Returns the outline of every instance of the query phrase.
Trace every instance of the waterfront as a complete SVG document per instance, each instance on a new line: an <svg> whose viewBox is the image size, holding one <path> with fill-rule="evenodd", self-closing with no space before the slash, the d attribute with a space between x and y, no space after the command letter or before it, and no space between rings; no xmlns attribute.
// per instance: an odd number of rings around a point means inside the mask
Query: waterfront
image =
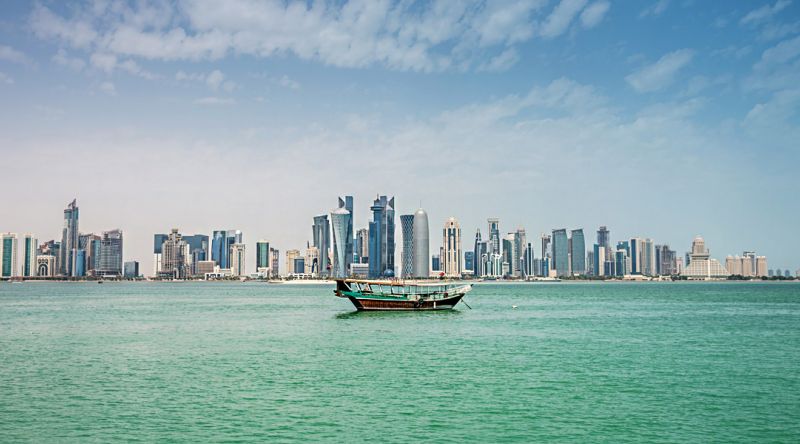
<svg viewBox="0 0 800 444"><path fill-rule="evenodd" d="M603 441L612 442L673 441L797 442L800 434L800 283L626 283L480 284L466 298L473 311L462 305L456 311L441 313L355 313L349 302L332 296L332 286L243 283L46 283L0 284L0 434L5 441L124 440L164 441L279 440L384 441Z"/></svg>

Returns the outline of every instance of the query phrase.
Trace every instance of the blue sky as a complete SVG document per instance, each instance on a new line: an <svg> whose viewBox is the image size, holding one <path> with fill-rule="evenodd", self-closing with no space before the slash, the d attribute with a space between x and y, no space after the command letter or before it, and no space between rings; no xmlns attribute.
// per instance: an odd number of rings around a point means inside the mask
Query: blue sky
<svg viewBox="0 0 800 444"><path fill-rule="evenodd" d="M334 208L337 195L354 194L356 201L355 227L366 226L369 203L376 193L396 195L399 213L411 212L421 203L430 213L434 247L438 229L450 215L461 220L466 249L479 226L485 234L486 217L500 217L503 232L525 226L531 239L555 227L584 228L591 240L598 225L608 225L615 240L633 236L650 237L683 252L697 233L703 235L716 258L750 249L769 256L770 268L800 268L797 219L800 87L800 1L671 1L541 0L484 2L444 1L263 2L230 0L223 2L23 2L5 2L0 19L0 153L5 164L14 166L0 178L8 199L0 231L35 232L42 241L59 236L61 208L78 196L84 232L122 227L126 234L126 259L139 259L149 271L151 235L176 226L189 233L239 227L250 244L264 237L282 250L303 247L310 236L311 217Z"/></svg>

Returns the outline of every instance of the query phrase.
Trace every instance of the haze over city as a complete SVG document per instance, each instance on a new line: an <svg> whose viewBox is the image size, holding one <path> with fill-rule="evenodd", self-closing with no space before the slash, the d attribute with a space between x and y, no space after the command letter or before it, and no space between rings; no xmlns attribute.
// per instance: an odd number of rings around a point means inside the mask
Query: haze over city
<svg viewBox="0 0 800 444"><path fill-rule="evenodd" d="M250 2L8 2L0 14L0 146L5 167L0 182L7 191L0 231L36 234L39 240L60 239L65 205L76 197L81 207L81 231L121 229L125 232L125 260L137 260L150 271L154 235L176 227L188 234L239 228L248 246L263 238L281 250L303 248L311 236L312 217L336 209L338 196L354 195L354 228L366 227L371 203L377 194L396 196L398 215L423 207L429 214L432 248L440 242L440 231L448 216L459 218L466 251L477 227L485 233L487 217L499 217L502 233L525 227L531 240L554 228L583 228L590 238L599 225L609 226L613 240L646 236L684 253L700 233L716 259L751 249L770 258L770 268L797 269L800 240L793 234L798 218L798 107L800 94L800 6L792 1L736 2L565 0L412 4L368 1L340 3Z"/></svg>

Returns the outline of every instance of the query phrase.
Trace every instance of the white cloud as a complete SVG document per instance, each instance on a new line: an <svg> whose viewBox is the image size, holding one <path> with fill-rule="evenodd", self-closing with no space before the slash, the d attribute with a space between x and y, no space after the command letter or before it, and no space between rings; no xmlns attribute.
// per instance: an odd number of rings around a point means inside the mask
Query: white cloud
<svg viewBox="0 0 800 444"><path fill-rule="evenodd" d="M657 0L649 6L640 12L639 17L641 18L649 16L658 16L662 14L669 6L670 0Z"/></svg>
<svg viewBox="0 0 800 444"><path fill-rule="evenodd" d="M605 15L610 8L610 2L603 0L593 3L584 9L580 17L582 25L586 28L591 28L599 24L603 19Z"/></svg>
<svg viewBox="0 0 800 444"><path fill-rule="evenodd" d="M502 53L494 57L487 62L478 67L478 71L495 72L500 72L508 70L518 62L520 58L518 52L513 48L509 48Z"/></svg>
<svg viewBox="0 0 800 444"><path fill-rule="evenodd" d="M300 89L300 84L296 81L290 78L286 75L284 75L279 79L278 78L277 82L280 86L291 89L296 90Z"/></svg>
<svg viewBox="0 0 800 444"><path fill-rule="evenodd" d="M23 53L9 46L4 45L0 45L0 60L8 61L14 63L25 65L32 65L33 61L27 56Z"/></svg>
<svg viewBox="0 0 800 444"><path fill-rule="evenodd" d="M586 4L588 0L562 0L553 10L541 27L540 32L542 36L550 38L559 36L565 32L575 17L579 14Z"/></svg>
<svg viewBox="0 0 800 444"><path fill-rule="evenodd" d="M750 25L758 24L768 20L787 7L792 3L790 0L777 0L775 4L771 6L770 5L766 5L751 11L744 16L740 21L741 24Z"/></svg>
<svg viewBox="0 0 800 444"><path fill-rule="evenodd" d="M233 99L229 98L223 98L212 96L206 97L197 99L193 101L194 104L203 105L225 105L234 104L237 102Z"/></svg>
<svg viewBox="0 0 800 444"><path fill-rule="evenodd" d="M69 56L67 52L62 48L60 48L57 53L53 56L51 60L55 63L59 65L64 66L74 71L79 72L83 70L87 63L82 59L74 57Z"/></svg>
<svg viewBox="0 0 800 444"><path fill-rule="evenodd" d="M99 87L101 91L109 95L115 96L117 93L114 83L107 81L102 83L101 83Z"/></svg>
<svg viewBox="0 0 800 444"><path fill-rule="evenodd" d="M61 16L44 6L36 6L29 22L38 38L55 40L66 46L94 53L115 55L120 60L128 57L158 60L214 60L233 54L267 57L289 54L308 60L316 60L329 65L354 68L378 65L397 70L438 71L449 69L474 69L503 54L513 44L530 40L536 34L535 27L545 0L512 0L500 2L473 0L458 2L438 1L426 3L355 0L347 2L256 2L248 0L230 0L222 2L188 1L153 5L143 3L106 5L98 2L95 7L73 8L68 16ZM564 33L589 0L563 0L549 16L542 27L542 36L553 37ZM580 18L585 28L596 25L608 8L608 0L599 0Z"/></svg>
<svg viewBox="0 0 800 444"><path fill-rule="evenodd" d="M762 90L778 91L786 89L795 89L800 83L800 36L781 41L776 45L765 50L758 62L754 64L752 74L744 82L745 88L749 90Z"/></svg>
<svg viewBox="0 0 800 444"><path fill-rule="evenodd" d="M13 78L2 72L0 72L0 83L9 84L13 84L14 82Z"/></svg>
<svg viewBox="0 0 800 444"><path fill-rule="evenodd" d="M676 74L683 68L690 63L694 55L694 51L690 49L681 49L667 54L663 56L656 62L650 65L644 67L626 77L626 81L638 92L651 92L659 90L667 86L673 82Z"/></svg>
<svg viewBox="0 0 800 444"><path fill-rule="evenodd" d="M205 73L187 73L181 70L175 74L175 80L182 82L199 82L205 84L211 91L217 91L221 89L227 92L231 92L239 86L235 82L225 79L224 73L217 69L207 74Z"/></svg>
<svg viewBox="0 0 800 444"><path fill-rule="evenodd" d="M90 58L90 62L92 66L105 72L108 74L112 73L117 64L117 58L115 55L107 53L93 53Z"/></svg>

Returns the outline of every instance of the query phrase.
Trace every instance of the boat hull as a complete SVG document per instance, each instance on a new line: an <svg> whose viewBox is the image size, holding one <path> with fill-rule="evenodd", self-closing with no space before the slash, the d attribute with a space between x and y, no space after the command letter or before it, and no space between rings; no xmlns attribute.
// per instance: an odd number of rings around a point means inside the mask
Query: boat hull
<svg viewBox="0 0 800 444"><path fill-rule="evenodd" d="M380 299L358 298L351 296L347 297L359 311L407 311L430 310L448 310L454 308L462 298L464 294L459 294L451 297L435 300L420 301L404 300L390 300Z"/></svg>

